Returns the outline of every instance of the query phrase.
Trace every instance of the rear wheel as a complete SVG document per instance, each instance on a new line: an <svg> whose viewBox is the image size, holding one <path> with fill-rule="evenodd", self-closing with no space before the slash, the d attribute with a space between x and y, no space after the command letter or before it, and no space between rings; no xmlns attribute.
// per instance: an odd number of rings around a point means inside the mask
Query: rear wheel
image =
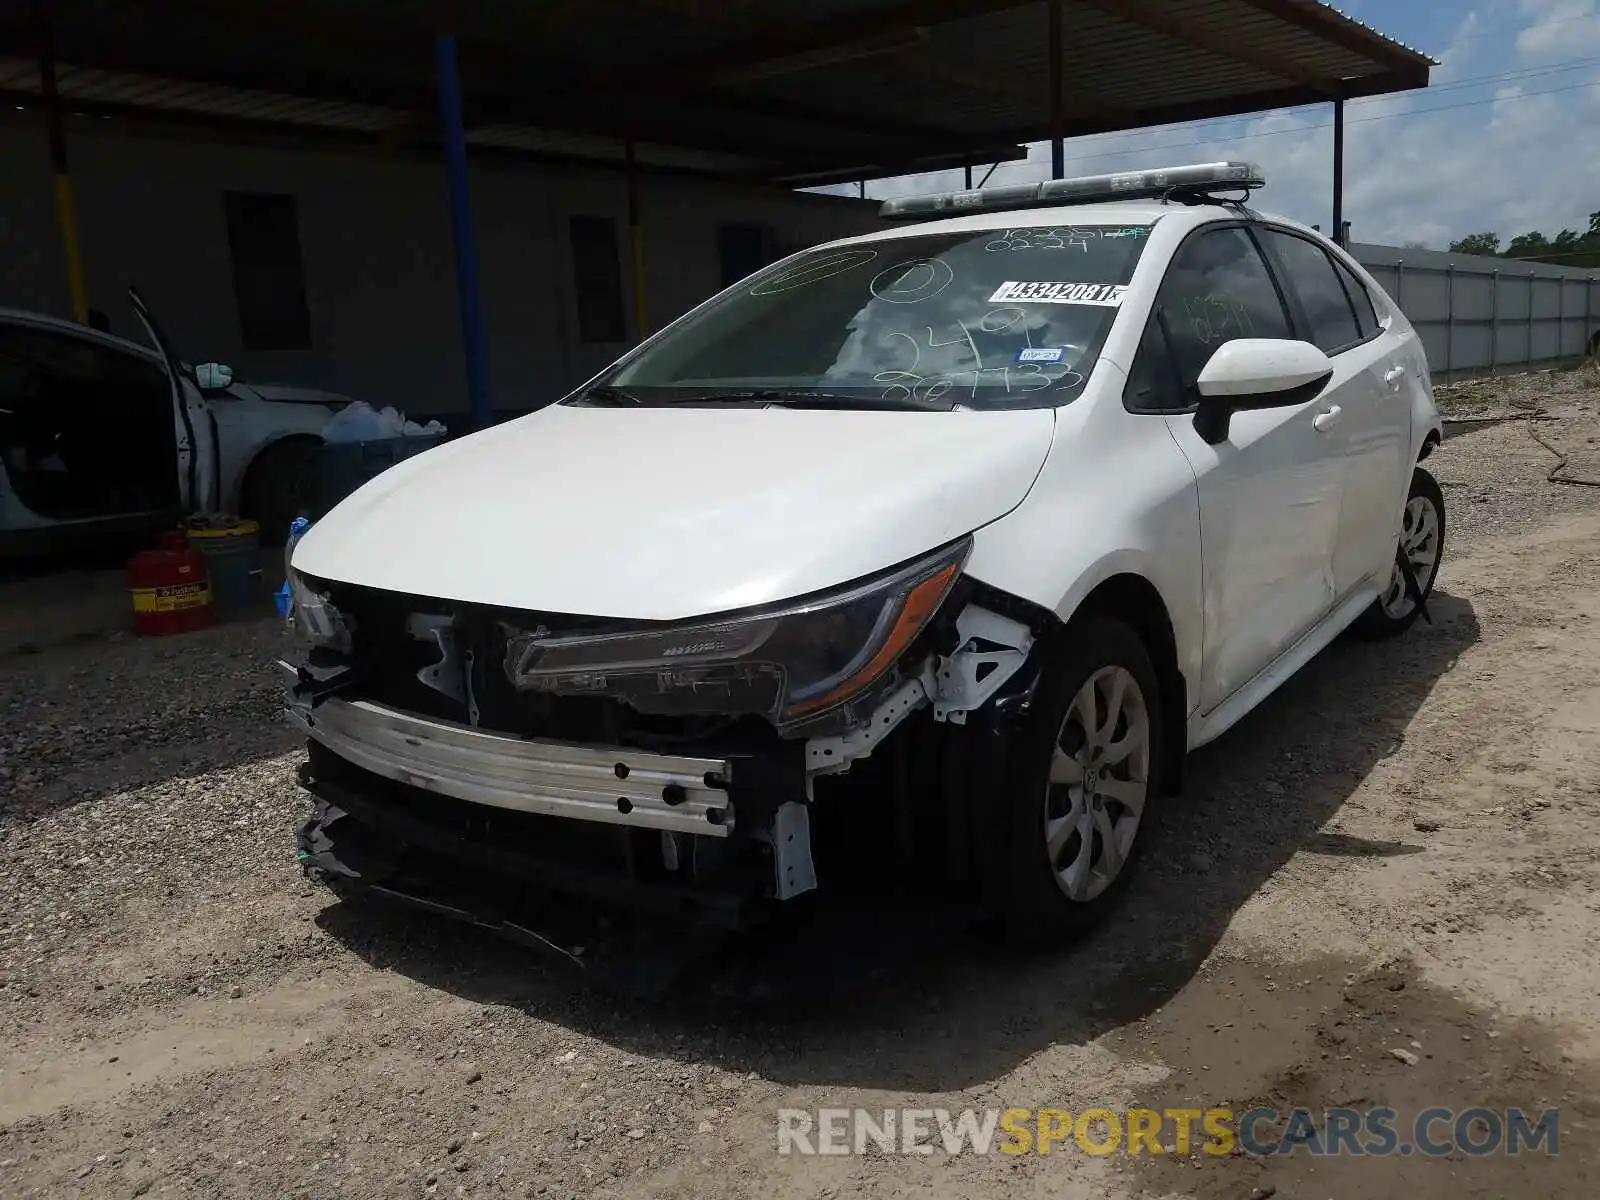
<svg viewBox="0 0 1600 1200"><path fill-rule="evenodd" d="M275 443L260 453L249 467L241 490L240 515L260 523L262 545L279 547L285 543L290 523L298 516L309 515L317 497L320 439L296 438Z"/></svg>
<svg viewBox="0 0 1600 1200"><path fill-rule="evenodd" d="M1165 733L1157 674L1139 637L1119 620L1096 616L1070 626L1047 669L1026 727L1019 737L1004 800L1007 840L998 895L1012 931L1027 938L1085 930L1107 914L1132 872L1152 803L1158 794Z"/></svg>
<svg viewBox="0 0 1600 1200"><path fill-rule="evenodd" d="M1442 559L1445 533L1445 512L1442 492L1437 482L1427 470L1418 467L1414 469L1410 491L1403 513L1398 545L1410 565L1421 597L1425 600L1431 594ZM1392 566L1382 594L1357 620L1353 628L1359 636L1376 639L1396 636L1410 628L1421 612L1397 560Z"/></svg>

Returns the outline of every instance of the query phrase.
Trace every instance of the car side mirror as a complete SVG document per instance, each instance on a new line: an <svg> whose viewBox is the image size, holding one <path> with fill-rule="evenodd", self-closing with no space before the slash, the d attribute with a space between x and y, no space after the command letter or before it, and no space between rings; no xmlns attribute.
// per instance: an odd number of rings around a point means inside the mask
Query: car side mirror
<svg viewBox="0 0 1600 1200"><path fill-rule="evenodd" d="M233 372L231 366L213 361L196 365L194 371L196 382L203 394L224 393L233 381Z"/></svg>
<svg viewBox="0 0 1600 1200"><path fill-rule="evenodd" d="M1231 340L1217 349L1200 373L1196 384L1200 397L1195 417L1195 429L1208 444L1219 444L1228 438L1231 415L1237 411L1297 406L1319 395L1333 374L1333 363L1321 349L1307 342L1297 340L1248 338Z"/></svg>

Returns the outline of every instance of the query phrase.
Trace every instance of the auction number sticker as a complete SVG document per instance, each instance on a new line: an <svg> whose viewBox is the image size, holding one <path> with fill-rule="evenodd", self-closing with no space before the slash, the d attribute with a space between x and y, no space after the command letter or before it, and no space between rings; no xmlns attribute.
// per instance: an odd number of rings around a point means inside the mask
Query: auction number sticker
<svg viewBox="0 0 1600 1200"><path fill-rule="evenodd" d="M1040 281L1023 282L1006 281L989 297L989 303L1013 303L1017 302L1070 304L1119 307L1127 289L1125 285Z"/></svg>

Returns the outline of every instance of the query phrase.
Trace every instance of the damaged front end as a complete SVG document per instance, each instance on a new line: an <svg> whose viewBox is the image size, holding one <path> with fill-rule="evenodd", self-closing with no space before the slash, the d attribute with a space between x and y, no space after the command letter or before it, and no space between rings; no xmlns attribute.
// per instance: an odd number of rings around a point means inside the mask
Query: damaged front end
<svg viewBox="0 0 1600 1200"><path fill-rule="evenodd" d="M886 874L964 838L952 812L1003 763L1008 726L1032 685L1035 641L1054 618L961 576L969 539L867 581L793 603L690 622L629 622L495 609L293 577L292 623L307 655L289 671L288 712L308 733L310 755L301 777L316 806L299 837L305 873L341 891L366 887L547 944L544 929L574 906L642 912L710 926L744 927L826 881ZM964 800L941 808L940 795L958 791Z"/></svg>

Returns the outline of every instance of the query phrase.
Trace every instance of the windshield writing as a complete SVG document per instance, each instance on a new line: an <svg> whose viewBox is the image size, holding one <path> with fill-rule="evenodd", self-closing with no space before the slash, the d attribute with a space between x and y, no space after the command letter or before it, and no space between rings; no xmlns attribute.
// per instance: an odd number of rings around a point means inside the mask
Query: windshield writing
<svg viewBox="0 0 1600 1200"><path fill-rule="evenodd" d="M739 389L816 389L884 402L914 401L978 407L1031 407L1064 403L1080 390L1118 310L1150 226L1024 226L959 234L912 235L869 244L807 252L742 282L660 341L627 361L602 382L637 393L665 388L663 397Z"/></svg>

